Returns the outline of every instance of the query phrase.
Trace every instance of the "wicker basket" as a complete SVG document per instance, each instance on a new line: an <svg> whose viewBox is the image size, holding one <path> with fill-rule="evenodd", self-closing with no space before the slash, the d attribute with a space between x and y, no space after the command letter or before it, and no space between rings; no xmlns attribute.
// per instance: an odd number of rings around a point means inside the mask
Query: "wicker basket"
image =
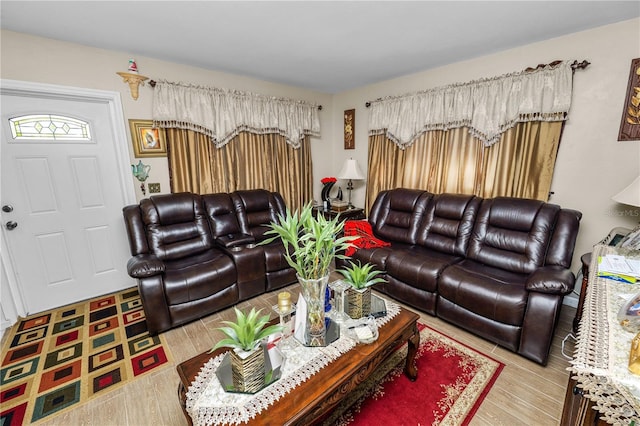
<svg viewBox="0 0 640 426"><path fill-rule="evenodd" d="M369 287L360 290L353 288L347 289L347 299L348 303L347 314L353 319L358 319L367 316L371 313L371 288Z"/></svg>
<svg viewBox="0 0 640 426"><path fill-rule="evenodd" d="M235 390L241 392L256 392L265 386L265 352L261 343L252 352L243 352L239 353L234 350L230 351L231 355L231 361L232 377Z"/></svg>

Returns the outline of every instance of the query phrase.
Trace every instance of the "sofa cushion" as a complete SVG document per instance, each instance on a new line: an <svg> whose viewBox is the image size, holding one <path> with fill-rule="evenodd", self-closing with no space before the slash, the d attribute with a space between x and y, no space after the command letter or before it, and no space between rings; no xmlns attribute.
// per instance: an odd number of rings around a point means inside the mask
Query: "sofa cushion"
<svg viewBox="0 0 640 426"><path fill-rule="evenodd" d="M389 191L384 191L379 194L371 209L369 220L373 227L374 234L379 238L386 241L391 241L408 244L415 244L417 236L418 228L424 215L427 204L432 195L424 191L400 188Z"/></svg>
<svg viewBox="0 0 640 426"><path fill-rule="evenodd" d="M546 255L558 214L560 210L559 206L535 200L500 197L499 198L483 200L478 214L469 245L467 258L481 263L508 271L527 274L544 265Z"/></svg>
<svg viewBox="0 0 640 426"><path fill-rule="evenodd" d="M280 241L275 241L267 245L260 246L264 251L266 272L272 272L281 270L286 269L290 267L284 255L285 253L284 245Z"/></svg>
<svg viewBox="0 0 640 426"><path fill-rule="evenodd" d="M253 190L243 190L237 191L231 194L241 228L242 232L253 236L257 242L267 239L264 234L271 229L266 225L278 221L278 215L282 215L285 213L284 202L279 194L270 192L263 189L257 189Z"/></svg>
<svg viewBox="0 0 640 426"><path fill-rule="evenodd" d="M160 260L173 260L196 255L210 249L213 245L213 241L199 194L178 193L155 196L140 201L140 207L142 219L147 231L147 237L149 248Z"/></svg>
<svg viewBox="0 0 640 426"><path fill-rule="evenodd" d="M437 280L442 270L449 265L459 262L462 258L424 248L419 246L412 247L400 250L396 249L390 254L386 260L386 271L388 275L406 284L419 289L433 293L437 291Z"/></svg>
<svg viewBox="0 0 640 426"><path fill-rule="evenodd" d="M444 253L457 256L464 256L466 252L476 216L480 205L481 199L473 195L453 194L440 194L433 197L429 204L418 235L417 244Z"/></svg>
<svg viewBox="0 0 640 426"><path fill-rule="evenodd" d="M234 205L230 195L227 193L217 193L215 194L207 194L202 196L203 204L211 229L212 234L214 238L218 237L222 237L230 235L237 235L241 233L240 225L238 221Z"/></svg>
<svg viewBox="0 0 640 426"><path fill-rule="evenodd" d="M393 244L391 246L366 249L359 249L351 256L351 260L355 262L359 262L362 264L369 263L374 265L377 270L386 271L386 262L389 255L400 246L407 247L409 245Z"/></svg>
<svg viewBox="0 0 640 426"><path fill-rule="evenodd" d="M481 316L500 323L518 326L522 325L527 306L528 292L525 287L526 275L514 273L468 260L464 260L461 262L447 267L442 273L438 282L438 290L439 296L465 309Z"/></svg>
<svg viewBox="0 0 640 426"><path fill-rule="evenodd" d="M167 261L164 279L164 289L168 305L180 304L202 299L226 289L236 282L236 269L232 260L217 250L210 250L204 253L173 261Z"/></svg>

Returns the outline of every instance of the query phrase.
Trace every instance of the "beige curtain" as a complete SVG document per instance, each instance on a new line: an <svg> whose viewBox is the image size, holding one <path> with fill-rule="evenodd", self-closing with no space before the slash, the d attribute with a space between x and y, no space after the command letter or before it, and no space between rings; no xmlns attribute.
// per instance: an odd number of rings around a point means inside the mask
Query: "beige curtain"
<svg viewBox="0 0 640 426"><path fill-rule="evenodd" d="M312 200L312 164L309 137L303 139L300 148L296 149L287 143L284 136L273 134L259 135L246 132L242 132L221 148L216 148L208 136L191 130L171 128L166 130L172 192L188 191L201 194L260 188L278 192L282 195L288 207L295 211Z"/></svg>
<svg viewBox="0 0 640 426"><path fill-rule="evenodd" d="M454 193L475 194L482 197L510 196L547 201L549 194L563 122L527 122L519 124L503 133L498 142L488 147L470 134L468 128L463 127L445 131L432 131L422 134L414 143L404 150L383 135L373 135L369 137L369 152L366 208L367 212L379 191L400 187L428 190L434 193Z"/></svg>

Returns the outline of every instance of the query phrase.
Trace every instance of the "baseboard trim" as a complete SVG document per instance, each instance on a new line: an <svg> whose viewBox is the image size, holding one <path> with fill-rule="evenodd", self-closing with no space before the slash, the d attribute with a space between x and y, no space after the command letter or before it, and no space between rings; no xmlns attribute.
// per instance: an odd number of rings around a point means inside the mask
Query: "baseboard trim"
<svg viewBox="0 0 640 426"><path fill-rule="evenodd" d="M578 307L578 298L569 296L565 296L563 300L563 304L566 305L576 308Z"/></svg>

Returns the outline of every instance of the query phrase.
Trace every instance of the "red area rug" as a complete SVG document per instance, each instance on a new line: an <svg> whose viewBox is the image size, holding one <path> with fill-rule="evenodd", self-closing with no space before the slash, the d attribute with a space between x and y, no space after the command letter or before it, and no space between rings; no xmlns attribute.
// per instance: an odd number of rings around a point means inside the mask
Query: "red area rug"
<svg viewBox="0 0 640 426"><path fill-rule="evenodd" d="M34 315L21 320L8 331L2 350L2 362L0 370L0 425L9 426L36 423L73 408L95 396L100 396L125 384L151 371L170 365L172 360L163 337L148 335L144 312L137 289L133 288L117 293Z"/></svg>
<svg viewBox="0 0 640 426"><path fill-rule="evenodd" d="M419 324L421 331L421 341L416 359L418 371L418 379L412 383L403 373L406 354L406 344L379 368L376 372L345 399L324 424L357 426L372 425L467 425L491 388L505 365L425 325Z"/></svg>

